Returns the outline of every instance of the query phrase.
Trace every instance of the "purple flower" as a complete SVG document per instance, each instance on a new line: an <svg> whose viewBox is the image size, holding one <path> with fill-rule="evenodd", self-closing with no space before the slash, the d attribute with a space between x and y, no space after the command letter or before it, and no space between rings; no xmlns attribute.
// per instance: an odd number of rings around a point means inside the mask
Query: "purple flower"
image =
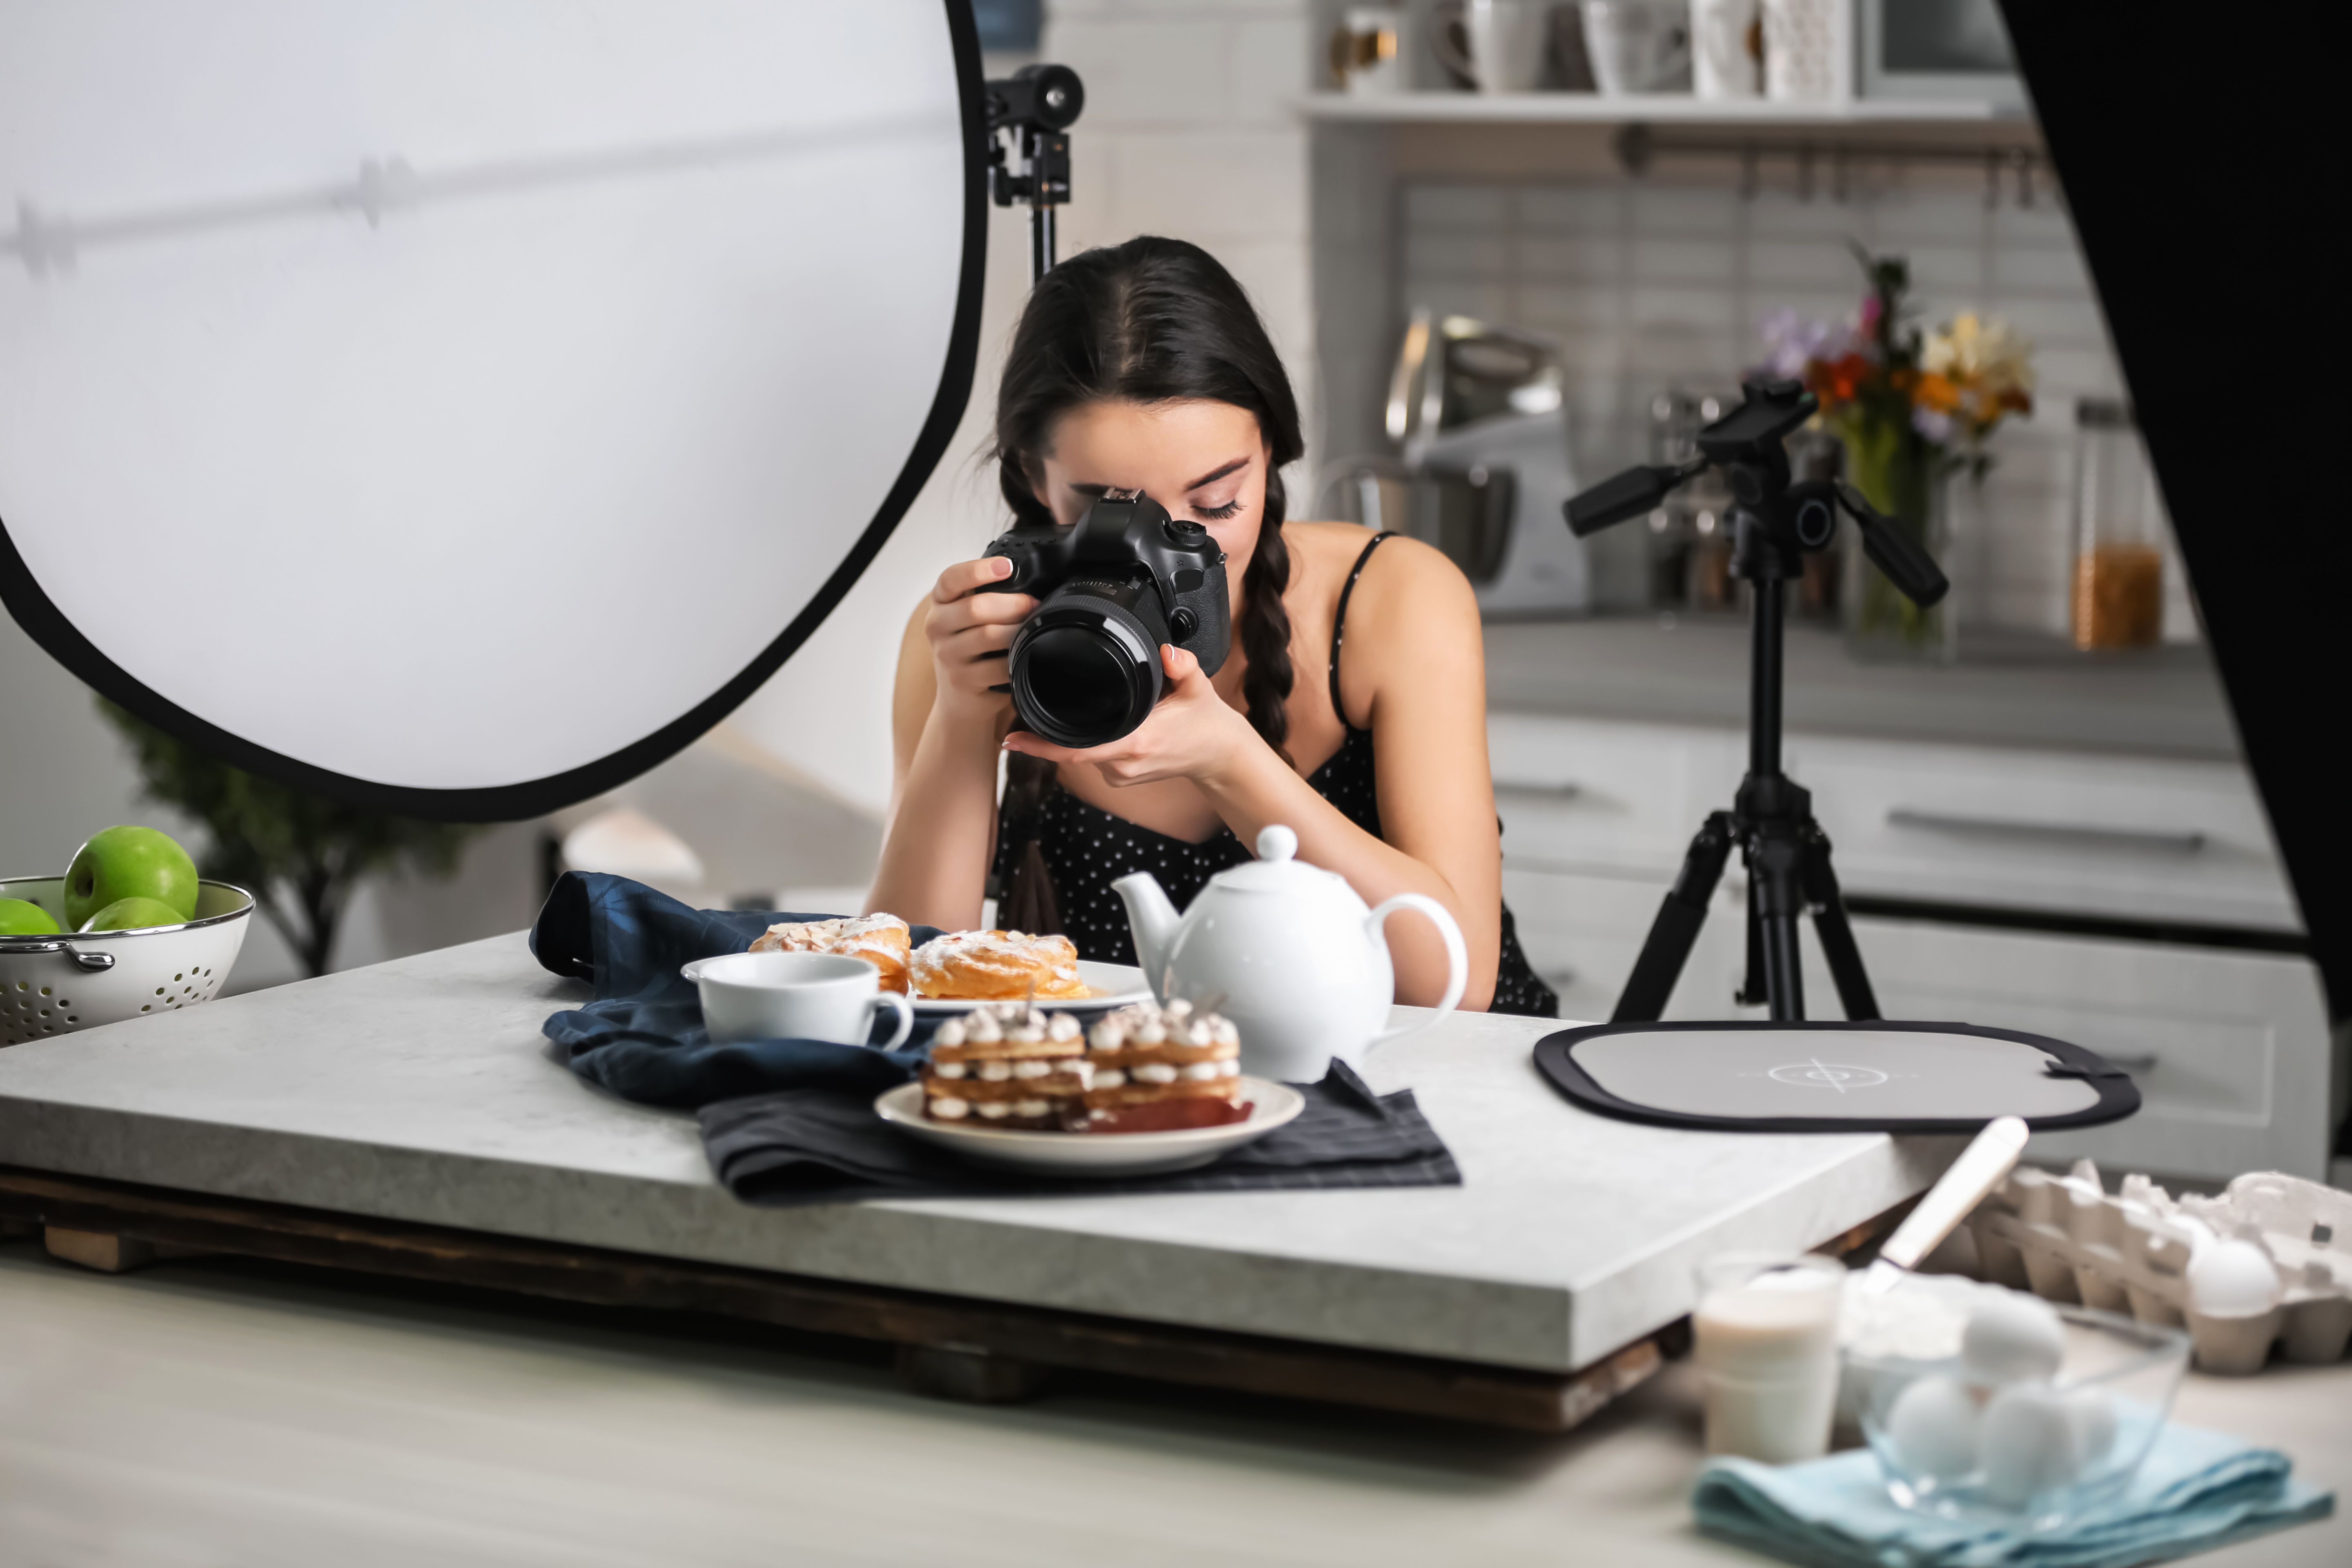
<svg viewBox="0 0 2352 1568"><path fill-rule="evenodd" d="M1801 378L1809 362L1817 359L1835 359L1848 351L1851 337L1845 329L1832 323L1803 319L1792 309L1783 309L1759 322L1759 331L1765 349L1764 369L1775 378Z"/></svg>
<svg viewBox="0 0 2352 1568"><path fill-rule="evenodd" d="M1949 414L1919 405L1913 410L1912 422L1916 430L1928 440L1940 444L1949 442L1955 431L1955 422Z"/></svg>

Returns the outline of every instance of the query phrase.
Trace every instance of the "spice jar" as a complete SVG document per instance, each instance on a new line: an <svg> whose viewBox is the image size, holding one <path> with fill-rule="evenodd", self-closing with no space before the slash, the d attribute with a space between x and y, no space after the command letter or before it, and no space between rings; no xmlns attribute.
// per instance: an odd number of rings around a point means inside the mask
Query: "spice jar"
<svg viewBox="0 0 2352 1568"><path fill-rule="evenodd" d="M2148 647L2160 640L2164 606L2162 524L2146 451L2128 406L2119 401L2085 399L2077 404L2075 544L2071 616L2074 646L2086 650Z"/></svg>

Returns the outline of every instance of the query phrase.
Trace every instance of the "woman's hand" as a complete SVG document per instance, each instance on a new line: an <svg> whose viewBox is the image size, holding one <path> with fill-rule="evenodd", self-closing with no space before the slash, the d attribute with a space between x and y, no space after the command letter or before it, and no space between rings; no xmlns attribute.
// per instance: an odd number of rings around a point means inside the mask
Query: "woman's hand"
<svg viewBox="0 0 2352 1568"><path fill-rule="evenodd" d="M1056 746L1032 732L1016 729L1003 742L1005 749L1062 763L1086 764L1096 769L1106 783L1122 787L1181 777L1203 783L1223 773L1254 744L1263 746L1245 717L1221 698L1192 653L1163 644L1160 651L1168 683L1167 693L1141 725L1123 738L1101 746L1078 751Z"/></svg>
<svg viewBox="0 0 2352 1568"><path fill-rule="evenodd" d="M936 675L935 704L959 717L999 718L1009 704L1003 693L992 689L1008 681L1006 652L1019 626L1037 606L1037 598L1023 593L979 592L1011 575L1013 563L1000 556L956 563L940 575L925 616L923 630L931 648Z"/></svg>

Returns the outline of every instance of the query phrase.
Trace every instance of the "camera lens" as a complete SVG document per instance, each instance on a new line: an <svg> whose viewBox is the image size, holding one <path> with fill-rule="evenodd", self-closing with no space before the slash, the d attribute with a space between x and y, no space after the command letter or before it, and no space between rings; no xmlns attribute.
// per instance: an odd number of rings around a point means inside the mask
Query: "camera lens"
<svg viewBox="0 0 2352 1568"><path fill-rule="evenodd" d="M1140 724L1161 696L1163 682L1157 649L1170 637L1160 620L1155 595L1133 584L1071 582L1049 593L1015 638L1009 657L1012 693L1017 714L1027 728L1055 744L1077 748L1101 745L1123 737Z"/></svg>

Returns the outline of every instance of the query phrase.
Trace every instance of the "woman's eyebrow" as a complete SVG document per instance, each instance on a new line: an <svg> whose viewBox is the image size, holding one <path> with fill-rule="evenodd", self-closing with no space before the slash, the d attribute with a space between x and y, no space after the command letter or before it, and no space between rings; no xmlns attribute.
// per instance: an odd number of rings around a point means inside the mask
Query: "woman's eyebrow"
<svg viewBox="0 0 2352 1568"><path fill-rule="evenodd" d="M1233 460L1213 471L1192 481L1185 488L1188 492L1208 485L1247 466L1250 458L1244 457Z"/></svg>

